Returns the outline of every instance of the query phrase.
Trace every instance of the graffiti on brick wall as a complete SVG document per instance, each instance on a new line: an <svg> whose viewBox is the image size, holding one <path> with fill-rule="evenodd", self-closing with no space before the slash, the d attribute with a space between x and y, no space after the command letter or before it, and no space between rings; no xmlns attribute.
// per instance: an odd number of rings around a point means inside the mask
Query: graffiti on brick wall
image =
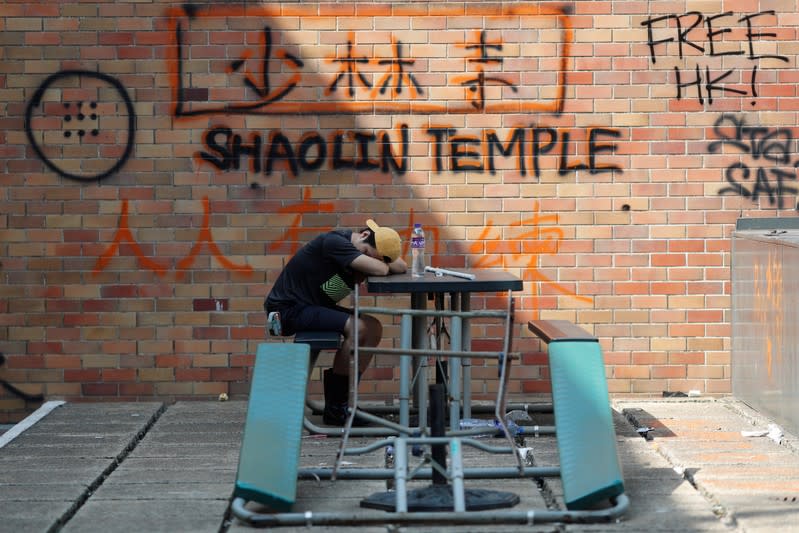
<svg viewBox="0 0 799 533"><path fill-rule="evenodd" d="M30 394L18 388L4 379L0 378L0 386L11 394L27 402L42 402L45 396L39 393L35 394ZM0 368L5 364L6 358L4 354L0 352Z"/></svg>
<svg viewBox="0 0 799 533"><path fill-rule="evenodd" d="M565 8L520 4L498 8L493 5L475 6L472 12L459 14L453 10L431 4L423 13L410 8L370 6L371 14L353 15L346 20L316 5L276 6L199 6L188 4L167 11L173 43L168 55L176 119L209 114L289 115L304 114L425 114L561 112L565 95L566 70L573 36L570 19ZM213 73L228 80L225 87L208 83L209 76L192 76L198 66L207 72L209 44L217 48L227 60L212 63ZM227 34L215 43L190 38L197 32L207 32L211 35ZM388 16L398 27L406 26L406 31L376 30ZM226 27L245 27L250 29L219 32L217 20L226 20ZM300 20L319 30L310 33ZM437 26L435 20L447 21L446 28ZM498 29L485 29L485 19Z"/></svg>
<svg viewBox="0 0 799 533"><path fill-rule="evenodd" d="M292 221L286 228L282 236L268 245L268 251L273 253L282 251L292 255L296 253L303 242L311 239L303 237L304 234L311 237L320 232L320 228L302 226L304 214L330 213L335 212L335 203L316 201L311 198L311 188L305 188L303 192L303 200L298 204L290 204L277 209L277 214L294 214Z"/></svg>
<svg viewBox="0 0 799 533"><path fill-rule="evenodd" d="M396 132L360 130L335 131L326 135L318 131L307 131L293 138L279 129L263 134L258 132L238 133L227 127L213 127L204 134L204 150L198 151L195 158L199 165L207 164L220 171L247 171L268 176L279 170L284 170L293 177L318 169L369 171L402 175L409 171L410 127L400 123ZM621 173L622 167L602 158L616 153L617 145L613 140L621 136L620 130L608 128L559 128L540 126L509 128L503 140L495 129L473 131L446 126L424 128L419 141L429 145L433 172L467 172L496 174L506 160L515 161L516 170L521 177L532 175L539 179L544 168L544 158L550 158L559 176L564 176L585 170L592 175L612 172ZM587 154L587 159L578 158L576 152Z"/></svg>
<svg viewBox="0 0 799 533"><path fill-rule="evenodd" d="M295 216L279 238L270 243L267 248L269 252L283 252L293 256L304 243L309 241L316 234L335 229L331 227L312 227L303 223L303 215L308 214L329 213L336 212L335 202L326 202L316 201L311 198L311 188L305 188L303 192L303 198L301 202L284 206L278 209L276 213L281 214L294 214ZM408 215L408 220L404 228L396 228L398 233L403 240L403 256L407 253L411 234L415 221L415 214L412 209ZM430 250L434 255L438 254L440 249L439 235L438 228L427 228L429 234L428 241L432 243Z"/></svg>
<svg viewBox="0 0 799 533"><path fill-rule="evenodd" d="M533 176L541 177L542 161L545 156L556 156L556 167L558 175L562 176L586 169L591 175L612 172L622 173L621 166L597 160L603 154L615 154L617 144L608 140L621 137L619 130L609 128L561 129L544 126L534 126L529 128L511 128L504 143L495 130L487 129L478 135L447 127L427 128L427 134L433 138L432 153L434 163L433 170L437 173L444 171L456 172L469 171L481 173L486 171L496 175L498 157L514 157L518 166L517 170L522 177L528 174L528 165ZM581 153L588 153L588 160L575 159L570 152L577 144L576 137L583 137Z"/></svg>
<svg viewBox="0 0 799 533"><path fill-rule="evenodd" d="M578 294L568 286L549 278L540 266L540 256L557 254L560 241L563 237L563 230L557 226L558 220L557 214L540 214L540 205L537 201L533 203L533 215L517 223L512 223L505 227L496 226L490 219L477 238L469 244L468 251L476 259L470 267L475 268L522 268L522 280L532 282L533 297L543 295L542 287L546 287L548 291L568 296L582 302L592 302L593 298ZM300 234L315 234L335 229L331 227L305 227L302 223L302 216L306 213L335 212L335 202L318 202L311 198L310 189L305 189L302 202L280 208L279 213L296 215L291 224L286 228L281 236L269 245L269 251L281 251L293 255L306 240ZM441 251L441 244L438 227L425 226L428 249L434 262ZM405 226L397 229L403 241L402 255L407 255L412 230L417 219L414 212L410 211Z"/></svg>
<svg viewBox="0 0 799 533"><path fill-rule="evenodd" d="M322 202L311 199L311 188L304 188L302 202L287 205L278 209L276 214L294 214L292 221L285 229L282 235L268 245L268 252L284 252L292 256L306 240L311 240L303 237L308 234L329 231L333 227L311 227L303 223L303 215L335 212L335 202ZM136 239L129 225L129 201L122 200L117 230L111 243L96 260L92 273L97 274L107 268L114 256L124 253L135 256L142 267L163 278L170 269L170 265L165 261L154 259ZM252 265L236 263L227 258L214 240L210 226L210 203L207 197L202 200L204 211L202 225L196 240L187 255L179 260L175 266L175 279L182 279L197 259L204 247L210 252L212 257L226 270L247 275L253 272ZM403 253L407 253L407 246L415 220L414 212L410 211L407 226L397 231L406 243ZM439 254L438 228L429 228L432 254Z"/></svg>
<svg viewBox="0 0 799 533"><path fill-rule="evenodd" d="M169 265L165 262L156 260L146 254L142 246L137 242L129 225L129 204L127 200L122 200L121 211L116 232L113 241L101 254L95 262L93 273L96 274L106 269L114 256L129 249L143 267L162 277L169 269ZM210 203L207 197L202 200L204 211L202 225L197 238L188 254L177 262L176 269L176 278L180 279L185 276L185 272L193 265L203 248L206 247L214 258L227 270L249 275L253 272L253 268L248 264L237 264L225 257L221 250L214 240L210 226Z"/></svg>
<svg viewBox="0 0 799 533"><path fill-rule="evenodd" d="M28 140L35 153L49 169L66 178L82 181L100 180L117 172L129 158L133 149L136 117L133 105L126 89L116 78L102 73L83 70L63 70L50 75L41 83L28 103L25 114L25 129Z"/></svg>
<svg viewBox="0 0 799 533"><path fill-rule="evenodd" d="M763 30L762 26L776 20L775 11L770 10L741 16L731 12L709 15L696 11L651 17L640 23L647 29L647 44L651 62L654 66L659 58L674 56L675 45L677 51L676 56L685 63L673 68L677 100L695 98L701 104L713 104L714 100L724 97L750 97L752 106L756 105L759 94L758 72L760 68L772 68L777 65L788 63L790 59L781 55L765 53L760 49L772 49L771 39L777 37L777 33ZM722 58L727 56L741 56L736 68L728 68Z"/></svg>
<svg viewBox="0 0 799 533"><path fill-rule="evenodd" d="M396 137L387 131L372 132L367 130L336 131L326 136L316 131L306 132L294 140L281 130L274 130L265 135L258 132L247 134L234 133L229 127L212 127L203 136L205 150L197 152L195 159L201 164L206 163L221 171L245 169L257 174L272 175L276 169L284 169L295 177L302 173L327 168L334 170L348 169L403 174L408 171L409 145L409 134L407 125L400 125Z"/></svg>
<svg viewBox="0 0 799 533"><path fill-rule="evenodd" d="M563 111L567 69L573 35L566 8L516 5L475 7L476 12L465 15L432 6L423 14L389 7L369 9L386 13L352 17L370 24L354 24L369 30L343 29L338 15L320 13L318 6L240 8L227 6L185 6L167 11L174 42L169 57L176 120L208 115L220 117L239 115L278 117L285 115L440 115L547 112L557 115ZM280 171L294 178L305 172L351 170L403 175L410 171L410 146L416 143L429 144L434 172L471 172L496 174L502 159L513 159L520 176L540 176L544 157L555 162L559 176L586 169L591 174L620 171L620 167L598 159L615 151L619 130L604 128L556 128L538 124L503 129L465 130L445 123L413 127L405 120L395 120L392 129L337 129L333 131L282 129L237 131L220 121L203 132L203 149L194 153L197 164L225 172L242 170L267 176ZM414 32L375 31L375 21L387 16L408 21ZM214 63L207 77L190 76L206 63L208 40L219 39L216 56L227 58ZM230 29L232 19L246 21L251 30L218 30L217 20L224 17ZM295 23L298 17L326 30L307 32ZM459 31L438 31L435 20L457 27ZM571 161L570 150L587 155L587 161ZM191 33L208 34L208 39L192 40Z"/></svg>
<svg viewBox="0 0 799 533"><path fill-rule="evenodd" d="M796 170L799 165L799 159L793 159L795 144L791 128L778 128L749 126L745 117L731 114L723 114L716 120L713 130L716 140L708 144L709 153L733 153L740 154L740 158L727 166L723 173L728 184L719 190L720 195L738 195L754 202L767 201L769 206L783 209L787 198L792 198L792 208L799 209L796 195L799 190L793 183L797 181Z"/></svg>
<svg viewBox="0 0 799 533"><path fill-rule="evenodd" d="M541 288L545 286L550 290L573 298L583 302L592 302L594 298L579 295L573 290L547 276L541 269L540 260L541 256L558 254L559 241L563 238L563 230L557 226L558 220L557 214L541 215L539 202L534 201L531 216L517 223L512 223L508 227L511 233L505 233L490 220L479 236L478 240L471 244L469 252L478 258L472 267L479 268L522 268L524 281L532 281L533 296L536 297L542 294Z"/></svg>

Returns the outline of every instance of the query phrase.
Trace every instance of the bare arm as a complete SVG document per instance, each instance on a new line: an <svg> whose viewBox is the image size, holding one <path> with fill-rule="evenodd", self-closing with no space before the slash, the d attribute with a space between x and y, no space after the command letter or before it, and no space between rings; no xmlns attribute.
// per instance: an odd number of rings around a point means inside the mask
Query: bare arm
<svg viewBox="0 0 799 533"><path fill-rule="evenodd" d="M406 272L407 266L405 262L401 257L389 264L364 254L354 259L350 265L353 269L367 275L372 275L385 276L391 274L400 274Z"/></svg>
<svg viewBox="0 0 799 533"><path fill-rule="evenodd" d="M403 258L399 256L396 260L389 264L389 270L390 274L401 274L407 272L407 265Z"/></svg>

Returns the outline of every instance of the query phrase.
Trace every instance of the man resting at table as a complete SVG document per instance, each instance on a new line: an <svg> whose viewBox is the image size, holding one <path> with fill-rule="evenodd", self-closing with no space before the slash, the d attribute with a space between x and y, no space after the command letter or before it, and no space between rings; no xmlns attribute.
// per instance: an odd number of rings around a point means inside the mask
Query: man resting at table
<svg viewBox="0 0 799 533"><path fill-rule="evenodd" d="M408 268L401 256L401 239L395 230L380 226L370 218L360 232L344 229L331 231L318 236L301 248L289 261L275 282L264 304L272 334L289 336L301 331L336 331L344 335L343 343L335 355L332 368L325 370L323 376L325 403L323 418L325 424L343 426L347 418L349 391L350 355L353 349L355 325L353 311L338 305L366 276L404 273ZM382 336L382 324L373 316L361 314L358 326L360 346L374 347L378 345ZM372 359L371 354L361 354L359 358L359 370L362 374Z"/></svg>

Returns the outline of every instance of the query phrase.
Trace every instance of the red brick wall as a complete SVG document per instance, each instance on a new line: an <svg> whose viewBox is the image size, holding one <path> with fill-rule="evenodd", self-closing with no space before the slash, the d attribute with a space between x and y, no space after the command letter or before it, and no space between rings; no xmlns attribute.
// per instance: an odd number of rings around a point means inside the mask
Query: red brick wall
<svg viewBox="0 0 799 533"><path fill-rule="evenodd" d="M316 233L336 227L361 228L367 215L408 235L414 221L425 224L433 266L508 270L526 281L518 298L514 346L523 356L512 377L511 394L519 399L548 389L543 349L522 326L533 317L570 319L601 338L612 393L730 392L730 234L740 216L794 216L797 208L795 162L797 19L794 2L551 2L271 3L243 8L222 4L191 10L164 2L11 2L0 5L0 152L4 187L0 189L1 349L8 358L0 377L28 393L72 400L174 399L245 395L255 348L265 337L262 301L288 256ZM397 394L392 360L380 357L363 382L363 392L384 400ZM476 361L474 391L481 399L496 390L494 366ZM17 419L34 406L0 390L0 421ZM478 349L497 347L498 328L478 323L473 336ZM488 295L473 302L473 308L502 306L501 296ZM399 328L387 326L388 344Z"/></svg>

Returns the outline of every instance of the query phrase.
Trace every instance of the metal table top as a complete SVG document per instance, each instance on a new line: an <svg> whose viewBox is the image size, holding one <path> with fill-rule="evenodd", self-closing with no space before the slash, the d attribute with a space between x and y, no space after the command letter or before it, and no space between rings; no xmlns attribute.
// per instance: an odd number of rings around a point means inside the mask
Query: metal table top
<svg viewBox="0 0 799 533"><path fill-rule="evenodd" d="M372 293L415 293L480 292L495 292L509 290L518 291L523 289L523 281L514 275L504 271L499 271L475 269L458 269L458 271L475 275L475 279L471 280L448 275L439 276L427 271L422 278L413 278L410 272L386 276L371 276L367 278L367 290Z"/></svg>

